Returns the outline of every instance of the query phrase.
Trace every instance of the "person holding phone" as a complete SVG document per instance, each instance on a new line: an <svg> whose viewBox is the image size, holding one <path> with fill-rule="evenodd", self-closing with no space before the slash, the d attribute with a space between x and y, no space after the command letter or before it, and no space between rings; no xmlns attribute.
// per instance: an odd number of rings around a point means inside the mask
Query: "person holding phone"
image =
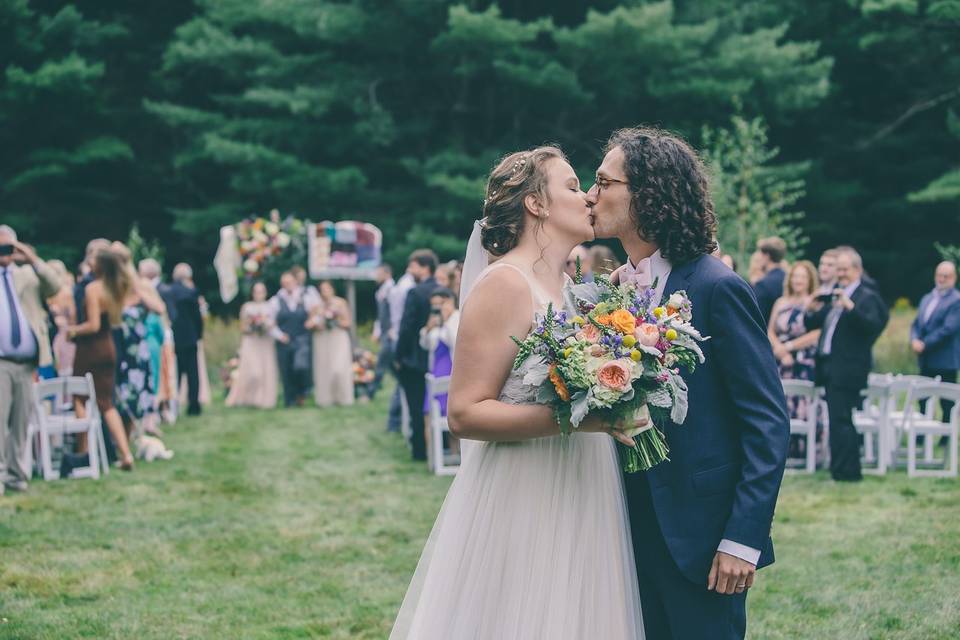
<svg viewBox="0 0 960 640"><path fill-rule="evenodd" d="M862 479L858 436L852 421L852 411L861 403L860 391L867 386L867 378L872 366L872 347L889 320L888 308L875 289L862 283L863 267L861 256L855 250L847 248L839 251L835 262L838 287L829 294L821 294L811 300L807 307L803 322L808 330L822 329L817 351L816 372L817 384L825 388L830 427L831 475L836 481L858 481Z"/></svg>
<svg viewBox="0 0 960 640"><path fill-rule="evenodd" d="M23 463L23 453L28 445L28 421L32 408L32 388L34 372L38 367L50 366L54 363L48 334L47 315L43 305L46 299L56 294L60 287L58 276L30 247L18 241L16 231L7 225L0 225L0 496L7 491L26 491L31 470Z"/></svg>

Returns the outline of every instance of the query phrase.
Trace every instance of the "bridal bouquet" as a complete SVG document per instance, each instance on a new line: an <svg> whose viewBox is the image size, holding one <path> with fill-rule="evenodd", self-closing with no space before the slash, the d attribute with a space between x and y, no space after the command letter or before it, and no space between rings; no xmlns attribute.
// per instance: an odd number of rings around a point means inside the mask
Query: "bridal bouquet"
<svg viewBox="0 0 960 640"><path fill-rule="evenodd" d="M705 339L691 324L692 306L685 292L674 293L663 305L654 301L655 287L639 289L631 284L614 285L607 277L600 277L597 282L576 284L571 287L579 314L572 318L550 306L525 340L513 339L520 348L514 364L515 369L525 369L524 384L537 388L537 401L551 404L555 409L562 432L567 433L566 424L577 429L588 413L597 412L610 423L623 419L632 424L635 418L648 418L647 426L626 431L634 442L633 448L618 444L622 468L629 473L646 470L668 459L668 446L658 423L663 424L667 419L679 425L685 420L688 406L687 387L680 374L680 366L691 371L705 359L699 343Z"/></svg>

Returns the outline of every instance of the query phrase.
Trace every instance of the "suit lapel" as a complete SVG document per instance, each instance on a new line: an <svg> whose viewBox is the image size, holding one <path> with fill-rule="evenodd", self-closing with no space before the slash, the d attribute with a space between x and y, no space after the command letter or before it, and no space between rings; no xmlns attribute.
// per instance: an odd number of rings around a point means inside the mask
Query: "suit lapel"
<svg viewBox="0 0 960 640"><path fill-rule="evenodd" d="M666 299L672 294L681 290L685 290L700 261L704 259L704 255L683 264L672 267L663 292L663 298Z"/></svg>

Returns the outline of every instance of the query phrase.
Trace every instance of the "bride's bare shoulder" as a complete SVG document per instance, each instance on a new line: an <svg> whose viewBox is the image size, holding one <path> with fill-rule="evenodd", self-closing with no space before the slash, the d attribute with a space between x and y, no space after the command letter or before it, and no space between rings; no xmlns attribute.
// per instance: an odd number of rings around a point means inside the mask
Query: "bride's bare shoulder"
<svg viewBox="0 0 960 640"><path fill-rule="evenodd" d="M503 317L514 316L527 319L531 317L533 304L529 285L521 272L511 266L504 265L490 270L477 283L471 292L469 300L463 310L464 320L480 311L489 320L492 313Z"/></svg>

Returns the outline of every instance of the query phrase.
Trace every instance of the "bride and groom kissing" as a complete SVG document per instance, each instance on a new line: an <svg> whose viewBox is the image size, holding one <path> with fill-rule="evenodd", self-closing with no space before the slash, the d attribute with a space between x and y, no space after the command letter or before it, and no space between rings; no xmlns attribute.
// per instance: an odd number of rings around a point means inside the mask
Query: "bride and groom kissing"
<svg viewBox="0 0 960 640"><path fill-rule="evenodd" d="M442 506L396 620L390 638L428 639L679 640L744 638L746 627L746 598L757 570L774 562L771 526L787 453L789 423L781 383L755 298L749 285L715 258L716 221L704 168L692 148L678 137L653 128L620 129L610 137L593 186L585 193L564 154L553 146L509 154L492 171L487 186L483 220L476 224L468 249L461 292L462 313L448 402L450 431L464 439L464 460ZM703 345L707 363L684 375L691 401L684 425L659 424L669 444L670 459L643 473L622 474L613 442L638 424L609 424L589 414L574 434L563 438L552 407L538 401L513 364L518 349L509 336L524 336L548 305L576 312L564 261L575 245L598 238L618 238L630 260L613 274L613 279L654 287L657 300L683 289L693 304L693 325L710 338Z"/></svg>

